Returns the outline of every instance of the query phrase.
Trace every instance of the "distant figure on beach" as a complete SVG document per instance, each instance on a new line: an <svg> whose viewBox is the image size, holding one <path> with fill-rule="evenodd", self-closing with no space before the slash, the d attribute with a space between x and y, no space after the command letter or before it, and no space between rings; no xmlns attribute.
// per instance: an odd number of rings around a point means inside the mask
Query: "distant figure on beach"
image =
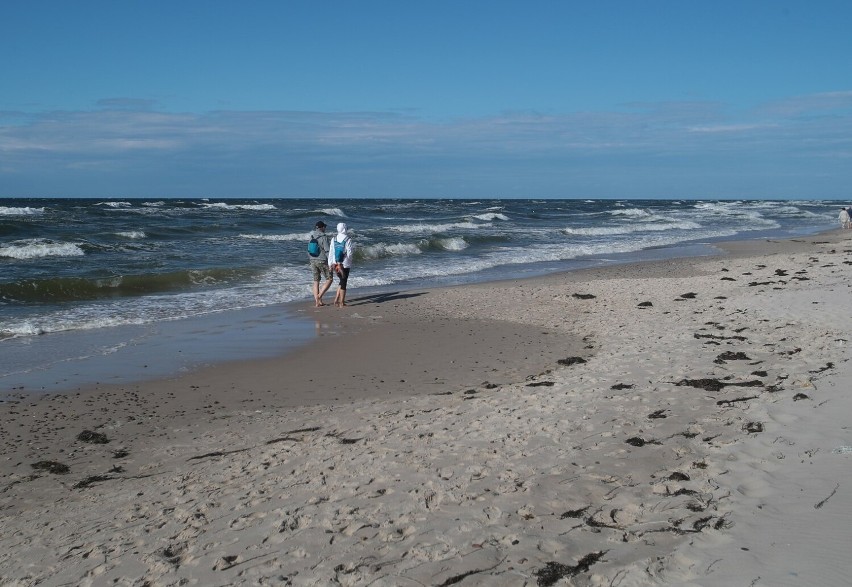
<svg viewBox="0 0 852 587"><path fill-rule="evenodd" d="M309 263L313 277L312 291L315 301L315 307L324 306L322 298L331 286L333 279L331 271L327 262L330 246L331 236L325 233L326 225L323 221L318 221L309 236L308 251ZM325 280L321 287L320 285L321 278Z"/></svg>
<svg viewBox="0 0 852 587"><path fill-rule="evenodd" d="M839 220L841 224L842 228L847 229L850 227L850 215L849 211L845 208L841 208L839 216Z"/></svg>
<svg viewBox="0 0 852 587"><path fill-rule="evenodd" d="M353 250L352 239L348 236L346 223L337 223L337 235L333 238L328 255L328 265L338 276L338 288L335 296L334 305L341 307L345 306L345 300L347 283L353 259Z"/></svg>

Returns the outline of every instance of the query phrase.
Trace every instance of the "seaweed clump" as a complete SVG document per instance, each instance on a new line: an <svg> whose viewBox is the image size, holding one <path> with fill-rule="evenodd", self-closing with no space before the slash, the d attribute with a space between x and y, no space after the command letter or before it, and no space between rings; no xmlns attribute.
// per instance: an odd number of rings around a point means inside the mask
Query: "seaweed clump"
<svg viewBox="0 0 852 587"><path fill-rule="evenodd" d="M84 430L84 431L77 435L77 440L93 444L107 444L109 440L106 435L88 430Z"/></svg>
<svg viewBox="0 0 852 587"><path fill-rule="evenodd" d="M588 572L592 565L596 564L605 555L607 551L598 551L587 554L578 561L576 565L567 565L552 561L548 562L544 568L533 571L537 578L537 585L540 587L549 587L555 584L562 578L570 578L582 573Z"/></svg>
<svg viewBox="0 0 852 587"><path fill-rule="evenodd" d="M54 474L66 474L70 472L70 468L65 464L55 461L44 460L31 464L31 467L36 470L39 470Z"/></svg>

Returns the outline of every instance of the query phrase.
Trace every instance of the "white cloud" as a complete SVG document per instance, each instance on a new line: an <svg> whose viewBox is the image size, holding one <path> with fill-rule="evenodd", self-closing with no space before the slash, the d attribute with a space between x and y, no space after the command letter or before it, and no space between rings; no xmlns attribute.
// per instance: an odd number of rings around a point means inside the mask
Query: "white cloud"
<svg viewBox="0 0 852 587"><path fill-rule="evenodd" d="M777 128L778 124L727 124L729 125L719 124L721 125L715 125L690 127L686 129L690 132L703 133L740 133L762 129Z"/></svg>
<svg viewBox="0 0 852 587"><path fill-rule="evenodd" d="M785 117L796 117L806 115L822 115L833 112L842 113L852 116L852 90L825 92L787 98L768 103L758 111L763 114Z"/></svg>
<svg viewBox="0 0 852 587"><path fill-rule="evenodd" d="M208 193L238 185L243 192L295 189L327 193L361 180L363 187L391 185L402 191L405 181L422 193L424 182L469 186L471 178L497 185L531 185L546 176L553 182L581 181L597 185L630 181L630 176L647 178L689 170L702 177L728 173L749 173L745 166L760 159L754 181L771 182L770 168L808 175L802 160L840 161L852 148L852 110L852 91L791 98L752 112L738 112L714 102L677 102L626 105L621 111L560 113L510 112L488 117L435 121L397 112L369 112L217 111L203 114L152 112L143 100L138 109L114 108L133 105L133 100L107 101L105 109L83 112L46 112L23 119L17 115L0 116L0 186L40 186L49 180L59 186L111 184L110 193L121 192L125 185L144 191L153 181L161 182L150 189L162 193L172 186L198 186L198 192ZM849 171L835 172L833 167L827 173L836 173L839 183L852 181ZM801 116L818 111L828 116Z"/></svg>

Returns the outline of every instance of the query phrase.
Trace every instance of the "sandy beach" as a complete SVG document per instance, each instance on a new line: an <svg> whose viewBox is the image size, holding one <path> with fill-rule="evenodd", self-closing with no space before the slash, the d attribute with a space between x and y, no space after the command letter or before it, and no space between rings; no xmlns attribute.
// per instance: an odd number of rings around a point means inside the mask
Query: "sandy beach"
<svg viewBox="0 0 852 587"><path fill-rule="evenodd" d="M514 281L365 295L352 289L347 309L300 307L316 324L318 341L283 357L223 364L165 380L85 389L31 401L24 394L0 405L0 585L369 585L373 586L562 585L839 586L852 584L852 398L850 387L852 232L839 230L811 237L726 243L718 256L627 264Z"/></svg>

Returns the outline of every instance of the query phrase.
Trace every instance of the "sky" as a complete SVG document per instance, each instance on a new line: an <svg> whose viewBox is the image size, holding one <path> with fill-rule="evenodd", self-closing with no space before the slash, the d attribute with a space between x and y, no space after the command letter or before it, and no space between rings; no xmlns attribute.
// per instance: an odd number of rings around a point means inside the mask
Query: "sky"
<svg viewBox="0 0 852 587"><path fill-rule="evenodd" d="M561 0L308 0L9 0L0 7L0 197L111 197L690 198L849 199L852 187L852 1L770 0Z"/></svg>

